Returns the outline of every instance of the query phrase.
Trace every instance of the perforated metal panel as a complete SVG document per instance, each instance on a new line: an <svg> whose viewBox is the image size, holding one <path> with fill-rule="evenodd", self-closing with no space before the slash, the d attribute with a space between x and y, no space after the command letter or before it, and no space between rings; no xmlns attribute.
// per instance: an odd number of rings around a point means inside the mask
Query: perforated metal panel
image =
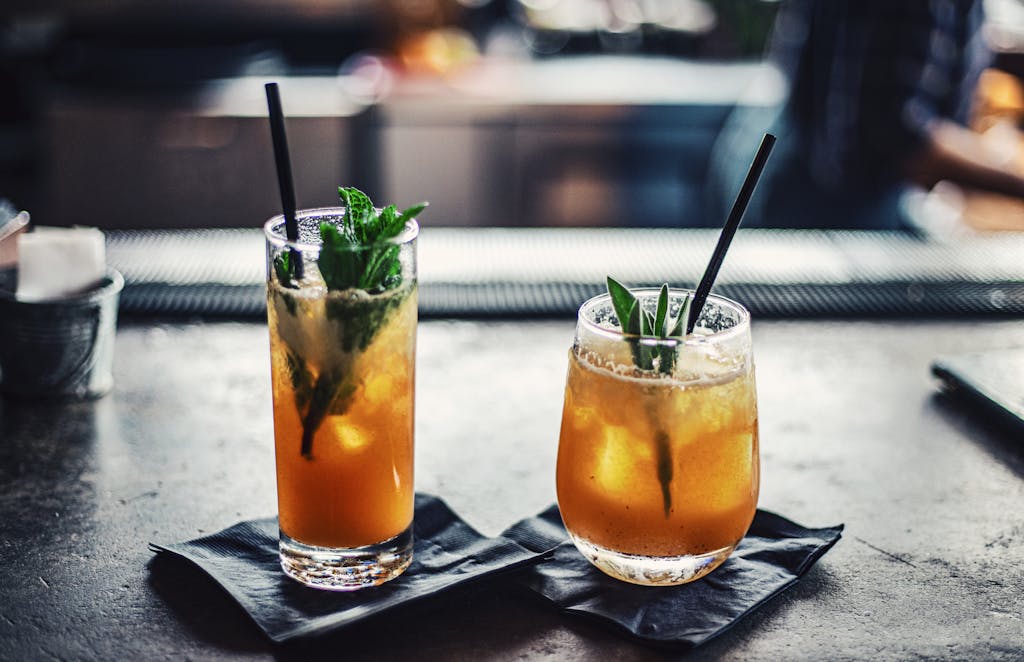
<svg viewBox="0 0 1024 662"><path fill-rule="evenodd" d="M1018 316L1024 314L1024 237L1004 235L966 240L954 245L930 242L902 235L879 233L740 230L713 291L739 301L760 317L956 316L961 315ZM692 286L698 281L717 238L717 231L629 229L424 229L420 235L419 254L421 316L572 316L584 299L603 291L606 274L632 285ZM264 315L264 246L260 230L190 230L186 231L121 231L108 234L108 260L126 276L121 309L126 314L253 317Z"/></svg>

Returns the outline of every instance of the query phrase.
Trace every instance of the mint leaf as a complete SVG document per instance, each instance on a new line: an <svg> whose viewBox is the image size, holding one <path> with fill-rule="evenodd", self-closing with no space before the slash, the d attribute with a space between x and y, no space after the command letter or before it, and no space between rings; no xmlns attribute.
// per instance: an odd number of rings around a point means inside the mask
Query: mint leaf
<svg viewBox="0 0 1024 662"><path fill-rule="evenodd" d="M278 281L284 287L294 289L298 287L295 281L295 259L292 253L286 250L275 257L273 261L273 268Z"/></svg>
<svg viewBox="0 0 1024 662"><path fill-rule="evenodd" d="M403 211L399 217L400 225L398 230L395 235L403 229L406 222L420 214L428 205L426 201L412 206Z"/></svg>
<svg viewBox="0 0 1024 662"><path fill-rule="evenodd" d="M638 303L636 298L628 288L611 277L606 277L607 289L617 318L624 333L634 333L630 324L630 320L634 310ZM637 319L636 332L639 335L639 316Z"/></svg>
<svg viewBox="0 0 1024 662"><path fill-rule="evenodd" d="M622 327L624 332L628 334L639 336L641 332L641 318L642 314L639 302L634 300L629 310L626 324Z"/></svg>
<svg viewBox="0 0 1024 662"><path fill-rule="evenodd" d="M363 262L363 250L353 249L354 245L350 238L343 235L343 229L331 223L323 222L320 226L320 231L322 243L318 264L323 279L329 290L346 290L357 286L364 267Z"/></svg>
<svg viewBox="0 0 1024 662"><path fill-rule="evenodd" d="M655 334L662 338L667 337L667 331L666 324L668 309L669 289L667 283L662 285L658 298L654 324Z"/></svg>
<svg viewBox="0 0 1024 662"><path fill-rule="evenodd" d="M692 297L687 293L677 319L671 330L667 333L668 337L685 337L685 329L690 313Z"/></svg>
<svg viewBox="0 0 1024 662"><path fill-rule="evenodd" d="M625 286L609 276L606 280L608 292L617 318L623 333L634 337L628 339L635 364L639 368L648 370L652 369L652 355L650 349L639 342L639 338L645 335L650 335L650 329L653 324L653 320L648 312L643 309L635 295Z"/></svg>
<svg viewBox="0 0 1024 662"><path fill-rule="evenodd" d="M401 221L397 213L397 208L392 204L384 208L380 213L379 218L381 223L382 233L386 236L390 237L397 236L404 228L404 221Z"/></svg>
<svg viewBox="0 0 1024 662"><path fill-rule="evenodd" d="M639 335L646 337L657 337L654 328L654 319L650 312L643 308L638 301L638 307L641 312L640 319L641 327Z"/></svg>
<svg viewBox="0 0 1024 662"><path fill-rule="evenodd" d="M290 350L286 354L286 362L295 397L297 411L304 412L312 396L314 382L313 377L304 360L294 352Z"/></svg>
<svg viewBox="0 0 1024 662"><path fill-rule="evenodd" d="M345 214L343 218L343 224L355 240L353 243L365 244L375 239L379 232L374 226L377 218L373 205L369 197L358 189L338 187L339 193L345 208Z"/></svg>
<svg viewBox="0 0 1024 662"><path fill-rule="evenodd" d="M336 396L342 388L344 374L336 374L325 371L319 375L309 397L308 407L303 418L303 433L300 454L308 459L312 459L312 448L313 436L331 409Z"/></svg>
<svg viewBox="0 0 1024 662"><path fill-rule="evenodd" d="M326 302L326 315L328 319L336 321L341 329L340 348L347 353L365 350L393 309L398 307L405 300L404 296L393 295L377 300L370 299L362 300L349 300L341 298L328 298Z"/></svg>

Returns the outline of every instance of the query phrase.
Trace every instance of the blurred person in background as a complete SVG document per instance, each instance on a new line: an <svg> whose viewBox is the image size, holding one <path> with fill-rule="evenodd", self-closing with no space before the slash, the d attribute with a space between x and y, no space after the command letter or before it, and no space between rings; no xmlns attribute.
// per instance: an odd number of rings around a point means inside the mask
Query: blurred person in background
<svg viewBox="0 0 1024 662"><path fill-rule="evenodd" d="M979 77L992 58L982 36L983 0L789 0L779 9L768 56L787 78L789 90L784 102L775 108L739 107L724 127L711 157L708 192L710 221L724 218L763 131L775 133L779 140L743 222L748 227L824 228L914 230L900 202L908 186L930 187L941 180L1024 200L1024 175L994 159L978 134L967 127Z"/></svg>

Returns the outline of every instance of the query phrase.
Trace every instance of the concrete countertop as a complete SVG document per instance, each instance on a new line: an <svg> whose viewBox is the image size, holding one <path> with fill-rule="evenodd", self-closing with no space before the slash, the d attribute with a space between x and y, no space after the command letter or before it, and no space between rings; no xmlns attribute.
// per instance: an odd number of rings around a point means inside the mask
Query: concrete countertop
<svg viewBox="0 0 1024 662"><path fill-rule="evenodd" d="M668 656L498 586L457 594L425 608L382 618L308 644L274 647L224 593L192 571L155 572L146 543L181 541L276 511L266 325L258 323L125 323L118 333L114 391L100 401L63 404L0 400L0 659L310 659L660 659ZM691 656L695 659L1020 659L1024 654L1024 447L1019 436L988 424L938 395L927 366L936 354L987 347L1024 346L1024 328L1019 321L953 322L873 321L756 321L754 328L762 431L762 506L810 527L846 523L844 537L797 585ZM424 321L419 329L416 488L440 495L471 524L490 535L554 501L554 463L571 319L532 322Z"/></svg>

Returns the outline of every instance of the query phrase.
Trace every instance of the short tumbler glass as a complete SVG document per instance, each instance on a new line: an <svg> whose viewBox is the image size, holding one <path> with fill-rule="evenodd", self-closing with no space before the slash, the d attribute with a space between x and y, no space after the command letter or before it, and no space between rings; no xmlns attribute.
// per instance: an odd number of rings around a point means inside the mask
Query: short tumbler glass
<svg viewBox="0 0 1024 662"><path fill-rule="evenodd" d="M298 241L287 241L283 216L272 217L265 225L267 257L267 295L280 534L280 562L285 574L312 587L343 591L381 584L401 574L411 562L413 543L414 368L417 318L416 223L410 220L399 237L374 245L332 250L329 263L320 264L322 223L341 225L342 207L298 211ZM369 269L381 264L392 265L385 285L371 289L327 289L319 267L338 269L350 264Z"/></svg>
<svg viewBox="0 0 1024 662"><path fill-rule="evenodd" d="M693 334L684 339L641 338L623 333L608 295L594 297L581 306L569 363L557 464L557 495L564 523L578 550L599 569L617 579L644 585L676 585L699 579L724 562L747 531L755 513L759 487L758 425L749 314L741 305L721 297L709 296ZM643 289L634 291L645 308L654 314L659 290ZM669 314L676 317L687 292L671 293ZM635 357L644 352L653 359L638 362Z"/></svg>

